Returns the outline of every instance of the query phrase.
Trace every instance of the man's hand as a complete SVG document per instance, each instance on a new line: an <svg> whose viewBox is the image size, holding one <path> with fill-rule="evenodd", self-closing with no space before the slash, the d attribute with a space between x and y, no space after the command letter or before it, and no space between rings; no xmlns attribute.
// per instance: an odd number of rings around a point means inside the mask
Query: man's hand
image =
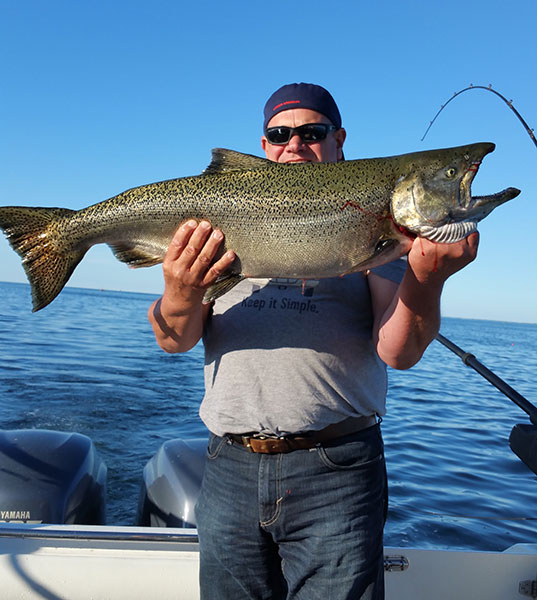
<svg viewBox="0 0 537 600"><path fill-rule="evenodd" d="M185 352L194 346L201 338L204 322L209 312L210 306L201 304L206 290L231 266L235 259L234 251L229 251L212 264L224 239L223 233L219 229L213 230L211 224L206 221L198 223L194 220L190 220L180 226L171 242L163 262L163 270L165 287L163 296L152 304L148 312L148 317L154 331L157 342L161 348L170 353Z"/></svg>
<svg viewBox="0 0 537 600"><path fill-rule="evenodd" d="M479 235L476 231L459 242L446 244L435 243L423 238L416 238L408 255L408 264L419 284L432 284L442 285L448 278L471 262L476 258L479 240Z"/></svg>
<svg viewBox="0 0 537 600"><path fill-rule="evenodd" d="M201 303L206 289L215 282L224 271L229 268L235 259L235 254L230 250L211 266L211 264L217 253L224 238L223 232L217 229L212 231L211 223L202 220L199 224L194 220L190 220L179 227L170 244L162 265L165 285L163 300L169 307L171 312L182 311L190 306L194 306Z"/></svg>

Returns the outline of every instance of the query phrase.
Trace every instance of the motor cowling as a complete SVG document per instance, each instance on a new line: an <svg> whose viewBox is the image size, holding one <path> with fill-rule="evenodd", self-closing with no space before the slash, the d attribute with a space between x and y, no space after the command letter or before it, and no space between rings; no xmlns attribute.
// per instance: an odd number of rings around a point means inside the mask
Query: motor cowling
<svg viewBox="0 0 537 600"><path fill-rule="evenodd" d="M198 497L206 459L207 438L196 438L187 440L177 439L165 442L146 465L143 471L143 477L137 513L137 525L144 526L189 528L196 526L194 508Z"/></svg>
<svg viewBox="0 0 537 600"><path fill-rule="evenodd" d="M83 434L36 429L32 430L14 430L0 431L0 522L21 522L67 524L88 524L97 525L105 523L106 503L106 484L107 468L99 456L92 441Z"/></svg>

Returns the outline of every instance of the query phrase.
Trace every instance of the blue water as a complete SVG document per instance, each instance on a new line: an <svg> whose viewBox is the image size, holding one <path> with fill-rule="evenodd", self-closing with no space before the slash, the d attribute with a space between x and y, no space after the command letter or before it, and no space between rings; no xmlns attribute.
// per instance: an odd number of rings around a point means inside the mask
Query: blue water
<svg viewBox="0 0 537 600"><path fill-rule="evenodd" d="M184 355L167 355L156 346L146 315L152 295L66 288L50 306L32 315L29 288L26 284L0 283L0 428L43 428L79 432L91 437L108 467L108 523L128 525L134 522L143 467L164 441L179 437L199 437L206 433L197 413L203 393L202 370L203 359L201 346ZM433 342L419 365L404 373L390 370L389 411L383 422L390 486L390 508L386 529L386 544L430 548L502 550L517 542L537 542L537 477L509 450L508 437L516 422L528 423L525 413L438 342ZM441 333L471 353L533 403L537 403L534 381L537 370L537 325L454 319L444 319Z"/></svg>

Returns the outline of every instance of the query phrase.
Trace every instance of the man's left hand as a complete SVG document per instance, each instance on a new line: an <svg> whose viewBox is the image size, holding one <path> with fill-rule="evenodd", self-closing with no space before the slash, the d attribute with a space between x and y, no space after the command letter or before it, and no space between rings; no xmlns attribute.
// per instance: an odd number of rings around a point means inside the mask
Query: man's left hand
<svg viewBox="0 0 537 600"><path fill-rule="evenodd" d="M430 284L443 284L447 278L464 267L476 258L479 241L479 235L477 231L456 243L435 243L423 238L416 238L408 255L408 265L419 283Z"/></svg>

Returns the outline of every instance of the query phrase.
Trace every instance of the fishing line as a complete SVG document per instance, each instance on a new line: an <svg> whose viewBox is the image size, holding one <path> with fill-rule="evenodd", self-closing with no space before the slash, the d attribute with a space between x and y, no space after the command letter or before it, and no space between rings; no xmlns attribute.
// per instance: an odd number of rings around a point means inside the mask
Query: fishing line
<svg viewBox="0 0 537 600"><path fill-rule="evenodd" d="M513 101L508 99L499 92L492 88L493 85L485 86L469 84L471 85L459 91L454 93L452 97L444 104L441 107L429 125L421 139L423 141L431 127L445 107L456 97L469 90L476 89L482 89L493 93L503 100L507 105L515 114L526 130L536 147L537 147L537 139L534 132L534 129L530 127L513 105Z"/></svg>

